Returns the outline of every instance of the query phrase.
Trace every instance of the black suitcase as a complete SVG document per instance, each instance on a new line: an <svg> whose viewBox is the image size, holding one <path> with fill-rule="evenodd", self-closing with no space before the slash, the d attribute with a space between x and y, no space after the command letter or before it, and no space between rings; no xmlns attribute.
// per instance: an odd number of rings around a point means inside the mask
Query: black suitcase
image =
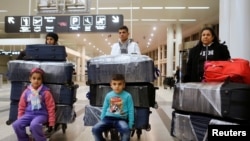
<svg viewBox="0 0 250 141"><path fill-rule="evenodd" d="M75 109L74 106L68 105L57 104L56 107L56 123L73 123L75 121L76 115Z"/></svg>
<svg viewBox="0 0 250 141"><path fill-rule="evenodd" d="M25 50L26 56L23 58L26 60L30 60L47 61L66 61L67 54L66 51L65 46L59 45L55 45L37 44L34 44L30 45L26 45L26 49Z"/></svg>
<svg viewBox="0 0 250 141"><path fill-rule="evenodd" d="M151 113L150 108L136 107L135 108L135 125L134 123L135 129L143 129L148 130L152 127L151 126L149 123L149 117Z"/></svg>
<svg viewBox="0 0 250 141"><path fill-rule="evenodd" d="M126 85L125 90L129 92L133 99L135 108L136 107L155 107L156 104L155 99L155 94L156 88L150 83L126 83ZM90 105L95 106L102 106L106 94L112 90L109 84L91 84L90 87Z"/></svg>
<svg viewBox="0 0 250 141"><path fill-rule="evenodd" d="M20 98L22 93L29 84L28 82L15 81L11 81L11 85L10 96L10 100L19 100Z"/></svg>
<svg viewBox="0 0 250 141"><path fill-rule="evenodd" d="M94 84L109 83L113 74L122 74L126 77L126 82L153 82L154 80L154 64L153 60L149 57L145 55L121 54L123 55L112 55L96 57L89 60L88 59L87 66L88 80L90 84Z"/></svg>
<svg viewBox="0 0 250 141"><path fill-rule="evenodd" d="M183 111L191 112L210 115L216 117L221 117L229 119L246 121L250 121L249 106L250 108L250 85L238 83L226 82L222 83L218 82L202 83L193 83L181 83L175 85L174 93L173 97L172 108L176 110Z"/></svg>
<svg viewBox="0 0 250 141"><path fill-rule="evenodd" d="M246 120L250 121L249 106L250 108L250 85L246 84L237 83L225 82L221 87L220 91L221 93L221 110L222 116L227 118L239 120Z"/></svg>
<svg viewBox="0 0 250 141"><path fill-rule="evenodd" d="M49 84L44 84L51 89L51 92L54 98L55 103L58 104L73 105L76 100L77 100L76 95L77 88L80 86L76 85L65 85Z"/></svg>
<svg viewBox="0 0 250 141"><path fill-rule="evenodd" d="M10 103L9 117L7 121L6 122L7 125L9 125L13 123L17 118L18 114L18 108L19 100L11 100Z"/></svg>

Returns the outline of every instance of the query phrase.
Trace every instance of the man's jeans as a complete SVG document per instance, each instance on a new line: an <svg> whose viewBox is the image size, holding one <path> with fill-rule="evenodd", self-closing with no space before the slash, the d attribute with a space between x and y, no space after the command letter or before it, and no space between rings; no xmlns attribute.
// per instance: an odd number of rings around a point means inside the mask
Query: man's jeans
<svg viewBox="0 0 250 141"><path fill-rule="evenodd" d="M125 120L113 117L105 117L104 119L99 122L95 125L93 126L92 130L93 136L94 134L95 141L105 141L104 137L103 136L103 132L108 130L112 128L114 128L120 133L121 137L121 141L129 141L130 139L130 130L127 121Z"/></svg>

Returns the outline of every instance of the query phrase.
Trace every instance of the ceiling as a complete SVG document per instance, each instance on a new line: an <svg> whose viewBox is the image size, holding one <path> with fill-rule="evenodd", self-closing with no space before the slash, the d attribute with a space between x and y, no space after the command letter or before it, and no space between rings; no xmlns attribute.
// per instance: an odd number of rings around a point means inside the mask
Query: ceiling
<svg viewBox="0 0 250 141"><path fill-rule="evenodd" d="M98 14L122 14L124 18L124 25L128 26L130 30L130 37L134 39L140 46L142 53L145 53L156 48L160 45L166 44L166 34L168 25L181 24L183 38L197 32L206 24L216 24L219 20L219 0L89 0L91 1L90 5L91 9L89 13L84 13L80 15L85 15L89 14L93 15ZM118 41L118 34L116 33L65 33L63 34L59 33L59 43L75 50L80 47L86 46L86 54L91 57L97 56L110 53L110 45ZM4 16L20 16L37 15L36 10L36 0L22 0L22 2L18 2L15 0L1 0L0 11L0 38L15 38L40 37L40 34L20 33L17 34L11 33L6 34L4 28ZM187 7L209 7L209 9L190 9ZM186 9L166 9L169 7L183 7ZM146 7L163 8L161 9L142 9ZM133 7L136 9L121 9L121 7ZM101 8L108 8L116 8L117 9L107 10L101 10ZM179 21L180 19L184 20L191 19L195 19L195 21ZM67 0L73 2L78 0ZM148 43L151 38L150 44L148 47ZM177 20L175 21L165 21L167 20ZM7 10L7 12L1 11L2 10ZM156 30L152 29L156 26ZM152 32L154 35L150 36ZM78 13L73 15L79 15ZM152 21L147 21L151 19Z"/></svg>

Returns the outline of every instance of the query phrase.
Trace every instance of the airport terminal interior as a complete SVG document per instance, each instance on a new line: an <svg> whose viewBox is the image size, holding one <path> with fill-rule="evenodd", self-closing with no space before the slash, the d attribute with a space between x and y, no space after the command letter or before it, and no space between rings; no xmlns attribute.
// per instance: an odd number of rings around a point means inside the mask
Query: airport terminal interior
<svg viewBox="0 0 250 141"><path fill-rule="evenodd" d="M202 106L196 105L195 100L202 100L206 99L218 101L211 96L206 97L201 89L197 98L191 99L182 95L183 90L176 89L182 84L182 80L178 83L168 84L167 80L176 80L175 73L179 65L184 72L189 49L198 43L201 35L200 30L204 27L211 27L219 37L221 42L225 41L233 58L240 57L249 60L249 48L239 49L233 46L240 40L240 45L250 44L249 37L250 32L239 33L250 28L245 26L250 24L249 16L250 2L246 0L213 0L93 0L24 0L20 1L12 0L1 0L0 11L0 131L0 141L18 141L12 125L17 116L17 107L23 88L29 84L29 72L32 66L38 66L43 68L48 77L45 81L50 89L57 94L53 99L60 99L56 101L57 109L57 114L62 120L47 139L49 141L95 141L92 131L93 121L101 115L96 113L104 99L100 94L109 90L110 71L124 71L126 81L126 87L129 92L137 93L133 95L136 111L136 121L145 121L148 123L141 128L135 128L132 132L130 141L207 141L208 131L207 124L227 124L232 125L245 122L245 118L250 119L248 115L242 115L243 121L232 119L224 121L222 117L225 113L216 113L222 109L216 104L203 102ZM46 61L28 59L24 60L16 60L17 56L29 45L44 45L47 32L54 32L58 34L58 46L64 46L66 54L65 60ZM118 29L125 24L129 30L129 38L138 44L141 54L132 56L126 55L119 55L114 58L110 55L113 44L119 41ZM197 109L210 107L214 107L213 116L202 118L193 111ZM103 134L107 141L119 141L114 135L121 136L117 133L108 132ZM193 105L192 114L181 111L185 104L184 100L190 100L188 104ZM68 89L72 99L70 105L66 99L61 100L61 93L67 93ZM245 22L236 30L234 21ZM107 65L109 60L112 64L101 71L102 64ZM62 74L68 72L68 67L72 68L69 77ZM140 64L141 60L149 62L146 67ZM26 132L32 136L28 126ZM239 10L238 6L242 7L243 12ZM193 85L185 85L189 89ZM202 85L198 88L210 87ZM47 129L44 125L44 133ZM35 140L31 136L29 140ZM147 115L143 113L146 109Z"/></svg>

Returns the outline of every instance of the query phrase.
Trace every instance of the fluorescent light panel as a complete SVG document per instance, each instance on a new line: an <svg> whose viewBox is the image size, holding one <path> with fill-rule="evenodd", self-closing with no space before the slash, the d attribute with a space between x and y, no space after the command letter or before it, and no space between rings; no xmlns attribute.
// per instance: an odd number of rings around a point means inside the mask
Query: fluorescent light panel
<svg viewBox="0 0 250 141"><path fill-rule="evenodd" d="M142 9L147 9L154 10L163 9L163 7L142 7Z"/></svg>
<svg viewBox="0 0 250 141"><path fill-rule="evenodd" d="M186 7L165 7L165 9L170 9L177 10L182 9L186 9Z"/></svg>
<svg viewBox="0 0 250 141"><path fill-rule="evenodd" d="M160 21L177 21L177 19L160 19Z"/></svg>
<svg viewBox="0 0 250 141"><path fill-rule="evenodd" d="M139 21L139 19L131 19L133 20L129 19L125 19L123 20L127 22L132 21Z"/></svg>
<svg viewBox="0 0 250 141"><path fill-rule="evenodd" d="M137 10L141 8L139 7L119 7L119 9L124 10L132 10L130 9Z"/></svg>
<svg viewBox="0 0 250 141"><path fill-rule="evenodd" d="M141 19L141 21L158 21L158 19Z"/></svg>
<svg viewBox="0 0 250 141"><path fill-rule="evenodd" d="M9 12L6 10L0 10L0 13Z"/></svg>
<svg viewBox="0 0 250 141"><path fill-rule="evenodd" d="M98 8L98 10L117 10L119 8L115 7L102 7Z"/></svg>
<svg viewBox="0 0 250 141"><path fill-rule="evenodd" d="M179 19L179 21L196 21L196 19Z"/></svg>
<svg viewBox="0 0 250 141"><path fill-rule="evenodd" d="M188 9L209 9L211 7L188 7Z"/></svg>

